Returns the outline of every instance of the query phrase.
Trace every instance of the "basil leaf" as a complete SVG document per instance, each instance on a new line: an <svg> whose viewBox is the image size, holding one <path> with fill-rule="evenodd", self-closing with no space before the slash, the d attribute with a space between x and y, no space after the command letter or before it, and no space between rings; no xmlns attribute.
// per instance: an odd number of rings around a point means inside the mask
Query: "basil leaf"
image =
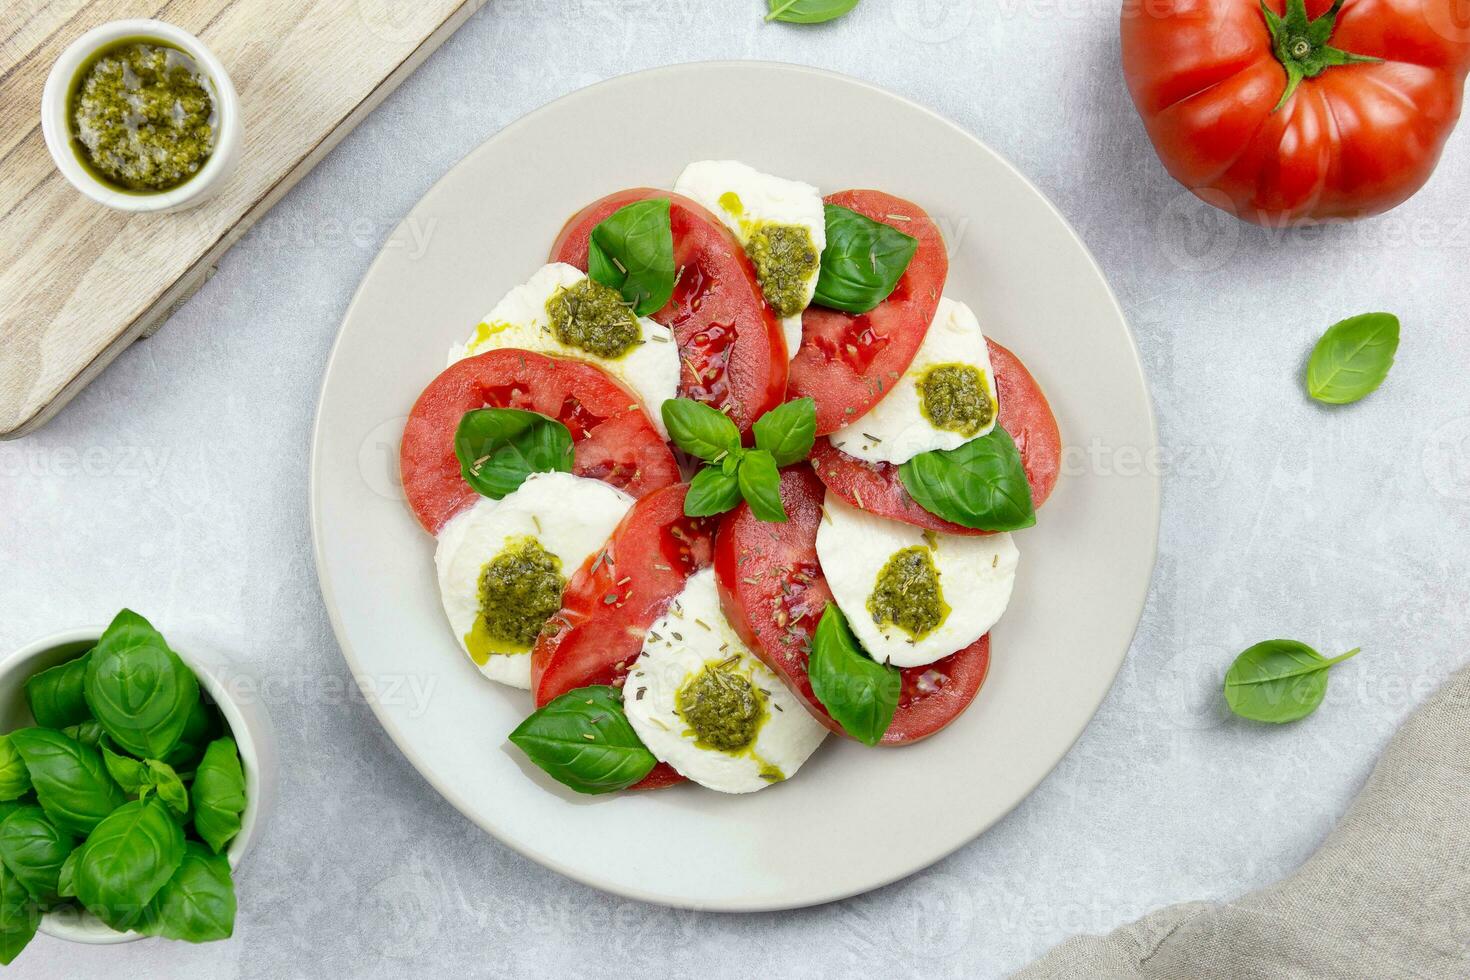
<svg viewBox="0 0 1470 980"><path fill-rule="evenodd" d="M184 859L173 875L152 900L136 928L141 934L197 943L228 939L232 934L236 911L236 899L228 859L223 855L215 855L198 842L186 841Z"/></svg>
<svg viewBox="0 0 1470 980"><path fill-rule="evenodd" d="M41 806L55 826L78 836L86 836L125 800L124 795L108 774L101 754L95 749L50 729L28 728L11 733L10 737L24 760Z"/></svg>
<svg viewBox="0 0 1470 980"><path fill-rule="evenodd" d="M124 609L114 620L89 656L84 687L87 703L109 737L120 747L138 758L161 758L176 744L186 726L194 703L199 699L199 686L193 673L169 647L162 636L142 616Z"/></svg>
<svg viewBox="0 0 1470 980"><path fill-rule="evenodd" d="M209 745L197 769L191 790L194 813L194 827L197 834L218 854L241 830L241 817L246 807L245 779L234 739L224 736Z"/></svg>
<svg viewBox="0 0 1470 980"><path fill-rule="evenodd" d="M0 735L0 800L6 801L19 799L31 790L31 780L23 759L9 735Z"/></svg>
<svg viewBox="0 0 1470 980"><path fill-rule="evenodd" d="M1306 388L1313 399L1330 404L1345 404L1358 401L1378 388L1386 378L1393 364L1400 337L1400 322L1396 316L1386 313L1368 313L1343 320L1329 328L1315 346L1307 364Z"/></svg>
<svg viewBox="0 0 1470 980"><path fill-rule="evenodd" d="M767 22L778 21L800 24L816 24L835 20L854 9L860 0L768 0L769 13L765 18Z"/></svg>
<svg viewBox="0 0 1470 980"><path fill-rule="evenodd" d="M62 731L67 736L83 744L93 747L98 747L105 733L100 724L94 717L78 724L65 727Z"/></svg>
<svg viewBox="0 0 1470 980"><path fill-rule="evenodd" d="M76 897L74 878L76 863L81 851L80 847L73 849L59 869L57 893L60 898Z"/></svg>
<svg viewBox="0 0 1470 980"><path fill-rule="evenodd" d="M106 768L110 776L126 794L137 795L149 782L145 766L141 761L114 753L107 745L100 746Z"/></svg>
<svg viewBox="0 0 1470 980"><path fill-rule="evenodd" d="M76 838L53 825L39 806L24 806L0 822L0 860L20 881L33 898L45 905L59 901L59 877L62 866L76 847Z"/></svg>
<svg viewBox="0 0 1470 980"><path fill-rule="evenodd" d="M725 513L739 504L742 496L737 477L726 473L721 466L711 466L702 468L691 481L685 500L684 513L691 517L704 517Z"/></svg>
<svg viewBox="0 0 1470 980"><path fill-rule="evenodd" d="M813 636L808 665L808 670L813 693L846 732L869 746L876 745L890 725L898 704L901 688L901 674L897 668L876 662L864 652L836 603L829 602Z"/></svg>
<svg viewBox="0 0 1470 980"><path fill-rule="evenodd" d="M773 456L765 450L754 450L745 454L740 463L738 473L739 488L755 516L761 520L776 523L785 523L788 518L780 494L781 481L779 470Z"/></svg>
<svg viewBox="0 0 1470 980"><path fill-rule="evenodd" d="M84 698L84 682L91 651L65 663L33 675L25 683L24 688L29 708L38 726L59 729L84 722L93 716Z"/></svg>
<svg viewBox="0 0 1470 980"><path fill-rule="evenodd" d="M1240 654L1227 673L1224 686L1226 700L1234 713L1247 719L1271 723L1284 723L1298 720L1315 712L1325 698L1329 668L1358 654L1359 648L1329 660L1307 645L1291 640L1272 640L1256 644Z"/></svg>
<svg viewBox="0 0 1470 980"><path fill-rule="evenodd" d="M969 528L993 531L1013 531L1033 526L1036 521L1030 488L1018 450L1010 435L997 425L991 432L952 450L921 453L902 465L899 470L900 480L911 496L930 513Z"/></svg>
<svg viewBox="0 0 1470 980"><path fill-rule="evenodd" d="M815 401L808 396L784 404L768 412L755 422L753 428L757 447L771 453L778 466L784 467L807 459L814 445L816 429Z"/></svg>
<svg viewBox="0 0 1470 980"><path fill-rule="evenodd" d="M15 874L0 863L0 964L9 965L34 937L40 922L41 910Z"/></svg>
<svg viewBox="0 0 1470 980"><path fill-rule="evenodd" d="M672 296L675 280L670 198L637 201L620 209L592 229L589 244L589 275L593 280L619 291L637 316L647 316L665 307Z"/></svg>
<svg viewBox="0 0 1470 980"><path fill-rule="evenodd" d="M550 776L580 794L601 794L623 790L641 781L654 767L657 760L641 742L624 712L618 690L608 686L590 686L574 690L556 698L530 716L508 738Z"/></svg>
<svg viewBox="0 0 1470 980"><path fill-rule="evenodd" d="M827 245L822 255L821 270L814 298L816 304L854 314L868 313L888 298L907 269L918 247L918 240L888 225L875 221L847 208L829 204L825 206Z"/></svg>
<svg viewBox="0 0 1470 980"><path fill-rule="evenodd" d="M704 460L715 461L738 452L741 447L740 432L735 423L723 413L705 404L684 398L665 400L661 408L661 415L673 441L683 451Z"/></svg>
<svg viewBox="0 0 1470 980"><path fill-rule="evenodd" d="M188 811L189 803L187 790L174 769L165 762L150 759L141 761L120 755L103 746L102 750L105 764L110 775L126 793L141 798L153 791L178 814L183 815Z"/></svg>
<svg viewBox="0 0 1470 980"><path fill-rule="evenodd" d="M167 763L176 771L188 771L193 769L201 758L206 747L218 731L217 716L213 708L205 704L202 698L193 704L178 743L160 760Z"/></svg>
<svg viewBox="0 0 1470 980"><path fill-rule="evenodd" d="M74 869L72 881L78 898L87 909L114 929L126 932L142 917L150 902L181 864L185 851L183 831L169 815L166 807L159 799L144 799L123 804L98 825L83 844Z"/></svg>
<svg viewBox="0 0 1470 980"><path fill-rule="evenodd" d="M149 783L154 792L177 814L182 816L189 811L189 799L188 792L183 782L174 769L165 762L149 759L144 764L148 772Z"/></svg>
<svg viewBox="0 0 1470 980"><path fill-rule="evenodd" d="M572 472L573 443L569 430L562 423L537 413L515 409L489 408L467 412L456 429L454 444L464 480L482 496L498 500L516 490L530 474L537 472Z"/></svg>

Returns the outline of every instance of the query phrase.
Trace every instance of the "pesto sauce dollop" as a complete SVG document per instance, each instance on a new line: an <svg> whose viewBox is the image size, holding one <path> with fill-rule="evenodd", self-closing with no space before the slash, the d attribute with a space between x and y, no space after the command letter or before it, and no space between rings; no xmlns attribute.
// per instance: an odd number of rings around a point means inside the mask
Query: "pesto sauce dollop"
<svg viewBox="0 0 1470 980"><path fill-rule="evenodd" d="M475 660L482 665L490 654L524 653L533 647L545 622L560 609L565 582L559 557L546 551L534 537L511 541L506 548L482 568L479 585L479 613L467 644Z"/></svg>
<svg viewBox="0 0 1470 980"><path fill-rule="evenodd" d="M681 686L676 696L678 711L700 743L721 751L737 752L752 746L766 714L765 699L749 678L718 663L711 663ZM778 775L764 778L785 778Z"/></svg>
<svg viewBox="0 0 1470 980"><path fill-rule="evenodd" d="M943 623L951 609L944 600L938 573L930 548L916 545L894 553L879 574L876 585L867 602L868 610L876 624L897 626L916 640L922 639Z"/></svg>
<svg viewBox="0 0 1470 980"><path fill-rule="evenodd" d="M216 109L207 79L187 53L161 41L123 40L100 50L80 71L69 104L69 117L78 158L95 176L122 189L141 192L161 192L179 186L199 172L213 153L216 130Z"/></svg>
<svg viewBox="0 0 1470 980"><path fill-rule="evenodd" d="M995 416L995 406L990 396L984 373L974 366L966 364L944 364L932 367L923 374L918 382L921 412L936 428L957 433L967 437L975 435L992 422Z"/></svg>
<svg viewBox="0 0 1470 980"><path fill-rule="evenodd" d="M808 283L821 264L810 230L801 225L761 224L750 233L746 247L747 253L755 267L765 299L778 316L784 318L797 315L806 307Z"/></svg>
<svg viewBox="0 0 1470 980"><path fill-rule="evenodd" d="M559 289L547 302L546 307L553 333L560 342L608 359L617 359L641 341L641 330L637 318L619 292L590 278L586 278L571 286Z"/></svg>

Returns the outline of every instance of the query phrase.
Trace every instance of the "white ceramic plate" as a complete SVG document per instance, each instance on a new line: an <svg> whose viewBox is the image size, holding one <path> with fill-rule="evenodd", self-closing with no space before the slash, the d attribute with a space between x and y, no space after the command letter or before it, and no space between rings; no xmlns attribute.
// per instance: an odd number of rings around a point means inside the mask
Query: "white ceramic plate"
<svg viewBox="0 0 1470 980"><path fill-rule="evenodd" d="M350 307L325 375L312 463L313 529L322 591L345 656L385 727L410 762L466 816L523 854L578 880L630 897L705 910L754 910L806 906L866 891L922 869L980 834L1020 802L1059 761L1092 717L1121 665L1142 610L1155 554L1159 507L1155 430L1140 363L1121 311L1086 248L1051 205L1005 161L953 124L898 97L845 77L782 64L727 63L679 66L627 76L577 92L508 127L458 164L422 199L373 264ZM973 305L988 333L1020 355L1049 394L1069 450L1062 479L1035 528L1017 535L1023 556L1014 601L994 633L991 677L970 709L942 734L915 746L877 751L832 737L792 781L744 798L686 786L660 792L587 798L563 791L523 761L504 739L529 710L528 695L483 681L459 650L443 618L432 568L432 542L413 521L396 487L396 451L404 417L421 389L443 368L447 352L507 290L539 267L564 220L585 204L620 187L670 186L686 162L729 157L830 190L873 186L915 200L935 215L952 248L948 293ZM656 133L629 124L628 106L658 106ZM873 837L872 827L907 829Z"/></svg>

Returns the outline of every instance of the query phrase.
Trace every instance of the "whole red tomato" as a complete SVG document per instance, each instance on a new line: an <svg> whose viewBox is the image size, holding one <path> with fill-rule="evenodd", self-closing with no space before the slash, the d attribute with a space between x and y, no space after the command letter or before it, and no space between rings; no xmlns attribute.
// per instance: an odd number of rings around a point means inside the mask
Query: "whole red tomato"
<svg viewBox="0 0 1470 980"><path fill-rule="evenodd" d="M1201 0L1125 0L1121 22L1123 67L1130 93L1167 171L1204 201L1262 225L1365 216L1393 208L1417 191L1428 179L1457 120L1470 56L1470 4L1459 0L1264 0Z"/></svg>

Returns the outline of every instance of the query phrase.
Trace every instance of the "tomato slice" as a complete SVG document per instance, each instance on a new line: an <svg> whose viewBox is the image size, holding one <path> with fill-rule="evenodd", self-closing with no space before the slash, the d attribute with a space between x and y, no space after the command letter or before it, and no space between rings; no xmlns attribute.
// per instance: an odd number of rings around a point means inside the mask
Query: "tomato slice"
<svg viewBox="0 0 1470 980"><path fill-rule="evenodd" d="M475 501L479 494L463 480L453 444L454 432L466 412L486 407L509 407L535 411L565 423L574 439L574 473L598 479L638 497L679 482L680 474L673 455L640 406L638 398L594 365L513 349L499 349L454 363L429 384L414 406L405 427L400 454L400 470L405 493L415 517L430 534L436 534L448 520Z"/></svg>
<svg viewBox="0 0 1470 980"><path fill-rule="evenodd" d="M1043 391L1019 359L1008 350L987 337L992 369L995 374L999 406L998 422L1016 443L1030 484L1034 506L1040 507L1053 491L1060 470L1061 446L1059 428ZM930 513L913 500L899 479L899 467L888 463L869 463L839 451L826 439L818 439L811 456L812 465L827 488L855 506L880 516L931 530L962 535L984 535L990 533L960 526Z"/></svg>
<svg viewBox="0 0 1470 980"><path fill-rule="evenodd" d="M639 655L648 629L664 614L672 600L682 591L688 576L710 564L714 521L684 516L686 485L675 485L650 494L638 502L613 532L606 547L581 567L564 588L562 609L548 622L532 654L532 692L538 707L573 689L589 685L621 685ZM683 780L672 768L662 763L634 789L660 788Z"/></svg>
<svg viewBox="0 0 1470 980"><path fill-rule="evenodd" d="M552 247L551 259L587 270L591 229L617 210L635 201L669 197L677 279L671 302L651 318L673 330L683 363L679 395L727 410L745 434L757 418L784 401L787 383L786 345L780 322L765 301L754 268L735 236L711 213L696 202L668 191L640 188L615 193L586 207L569 221Z"/></svg>
<svg viewBox="0 0 1470 980"><path fill-rule="evenodd" d="M846 734L813 694L806 668L811 637L832 595L817 559L816 538L821 519L824 486L808 466L798 466L782 473L781 495L790 519L784 524L763 523L743 504L722 519L715 543L714 567L726 616L751 649L797 694L817 721L839 734ZM934 664L902 670L901 701L881 744L907 744L931 736L954 720L973 700L989 671L989 636Z"/></svg>
<svg viewBox="0 0 1470 980"><path fill-rule="evenodd" d="M846 190L827 197L826 203L841 206L898 229L918 239L918 250L890 296L874 310L857 316L812 305L803 316L803 343L790 367L790 397L810 396L816 401L818 434L830 434L868 411L911 364L936 313L948 274L948 258L941 232L929 215L915 204L876 190Z"/></svg>

